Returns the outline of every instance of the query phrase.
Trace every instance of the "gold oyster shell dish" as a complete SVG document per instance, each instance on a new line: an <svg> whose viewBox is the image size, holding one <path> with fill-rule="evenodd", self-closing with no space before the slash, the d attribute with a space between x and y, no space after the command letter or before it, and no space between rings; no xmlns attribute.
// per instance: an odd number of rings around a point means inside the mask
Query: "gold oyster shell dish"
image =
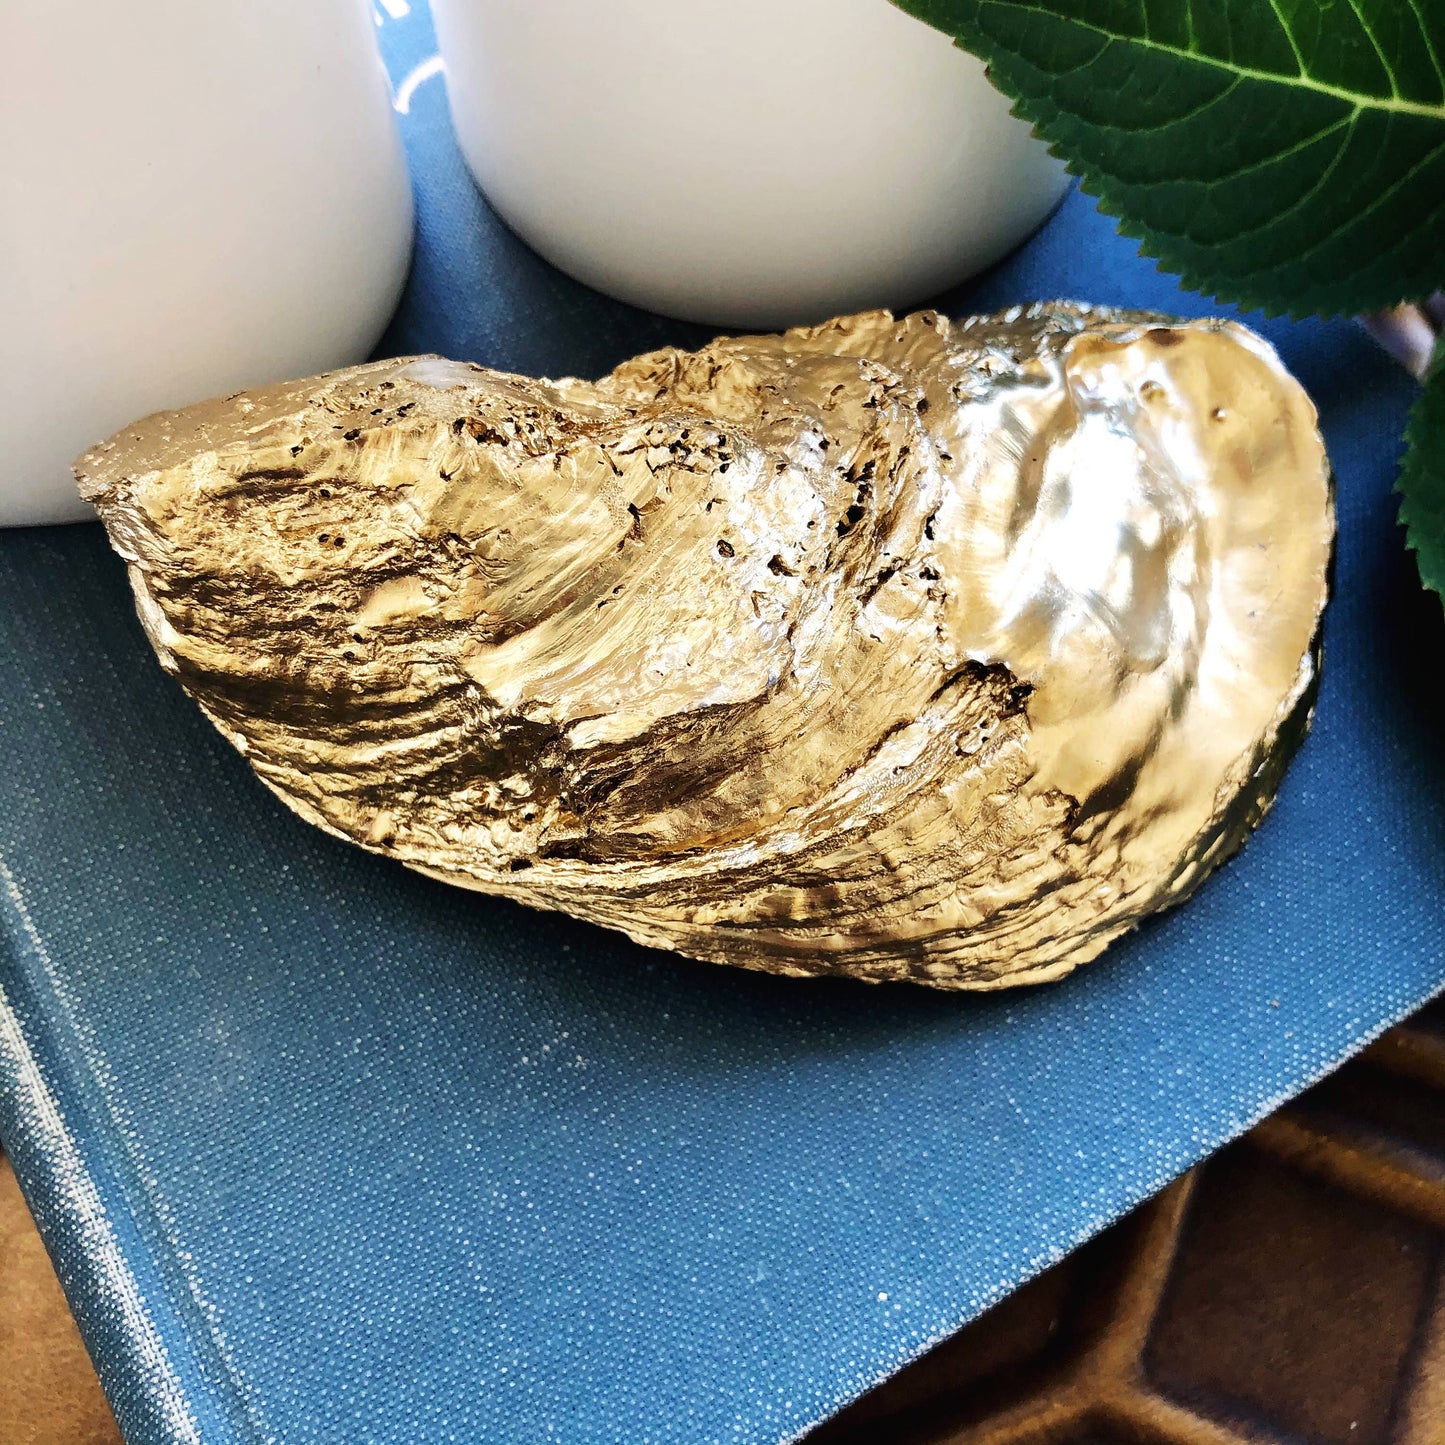
<svg viewBox="0 0 1445 1445"><path fill-rule="evenodd" d="M141 619L160 659L282 800L316 826L449 882L569 913L688 955L777 972L985 988L1055 979L1196 886L1257 823L1309 718L1333 526L1327 467L1312 405L1267 344L1241 326L1055 303L965 320L867 313L809 328L639 356L598 382L534 380L428 356L375 363L146 418L79 459L76 473L128 567Z"/></svg>

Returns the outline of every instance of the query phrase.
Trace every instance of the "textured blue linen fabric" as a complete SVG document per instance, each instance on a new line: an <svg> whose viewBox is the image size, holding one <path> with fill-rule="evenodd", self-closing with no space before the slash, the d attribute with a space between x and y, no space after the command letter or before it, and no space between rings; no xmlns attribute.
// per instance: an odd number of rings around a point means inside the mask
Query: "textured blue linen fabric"
<svg viewBox="0 0 1445 1445"><path fill-rule="evenodd" d="M775 1442L796 1434L936 1341L1333 1065L1445 984L1445 826L1437 702L1426 682L1445 656L1439 605L1419 592L1394 523L1390 486L1411 385L1354 326L1254 320L1315 395L1338 476L1341 536L1317 723L1259 836L1195 898L1056 987L981 998L760 977L644 951L609 933L439 885L329 839L286 813L156 666L135 622L122 571L94 526L0 535L0 1129L131 1445L503 1442ZM417 84L404 119L421 211L416 271L385 351L431 350L530 372L595 374L638 349L705 334L598 298L550 269L505 232L474 194L449 135L440 80ZM1199 314L1207 304L1176 290L1076 194L1019 255L944 303L954 313L1059 294ZM432 52L428 17L417 8L382 29L397 83Z"/></svg>

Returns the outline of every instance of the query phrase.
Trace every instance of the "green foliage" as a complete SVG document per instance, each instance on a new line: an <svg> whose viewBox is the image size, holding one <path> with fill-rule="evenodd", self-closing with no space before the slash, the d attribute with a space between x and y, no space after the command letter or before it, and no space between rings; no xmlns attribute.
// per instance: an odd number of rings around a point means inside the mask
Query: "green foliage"
<svg viewBox="0 0 1445 1445"><path fill-rule="evenodd" d="M1401 496L1400 520L1406 528L1408 544L1415 552L1422 583L1445 596L1445 343L1438 345L1421 395L1412 410L1406 433L1407 449L1399 481Z"/></svg>
<svg viewBox="0 0 1445 1445"><path fill-rule="evenodd" d="M1189 286L1220 298L1296 314L1371 310L1421 296L1445 285L1445 5L1439 0L896 0L900 7L951 35L989 64L991 77L1129 234Z"/></svg>

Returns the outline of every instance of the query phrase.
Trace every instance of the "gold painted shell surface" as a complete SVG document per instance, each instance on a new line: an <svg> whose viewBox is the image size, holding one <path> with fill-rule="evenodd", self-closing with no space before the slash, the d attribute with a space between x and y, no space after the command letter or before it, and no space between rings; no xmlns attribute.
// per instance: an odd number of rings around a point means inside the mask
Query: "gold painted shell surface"
<svg viewBox="0 0 1445 1445"><path fill-rule="evenodd" d="M1057 978L1192 889L1256 824L1309 717L1333 525L1327 468L1312 405L1267 344L1240 326L1054 303L965 321L871 312L804 329L637 357L598 382L535 380L429 356L380 362L146 418L79 459L76 472L128 567L143 624L161 660L281 799L316 826L450 882L565 912L693 956L776 971L985 988Z"/></svg>

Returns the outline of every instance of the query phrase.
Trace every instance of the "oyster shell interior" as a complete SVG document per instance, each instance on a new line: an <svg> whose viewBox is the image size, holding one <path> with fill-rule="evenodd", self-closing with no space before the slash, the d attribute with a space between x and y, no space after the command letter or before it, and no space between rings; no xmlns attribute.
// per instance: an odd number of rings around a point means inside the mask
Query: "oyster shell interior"
<svg viewBox="0 0 1445 1445"><path fill-rule="evenodd" d="M567 912L698 957L777 971L984 988L1056 978L1195 886L1257 823L1308 717L1333 526L1327 469L1312 405L1266 343L1240 326L1055 304L967 320L868 313L814 327L637 357L598 382L534 380L428 356L380 362L144 419L80 459L76 473L128 566L141 618L159 656L272 790L311 823L450 882Z"/></svg>

